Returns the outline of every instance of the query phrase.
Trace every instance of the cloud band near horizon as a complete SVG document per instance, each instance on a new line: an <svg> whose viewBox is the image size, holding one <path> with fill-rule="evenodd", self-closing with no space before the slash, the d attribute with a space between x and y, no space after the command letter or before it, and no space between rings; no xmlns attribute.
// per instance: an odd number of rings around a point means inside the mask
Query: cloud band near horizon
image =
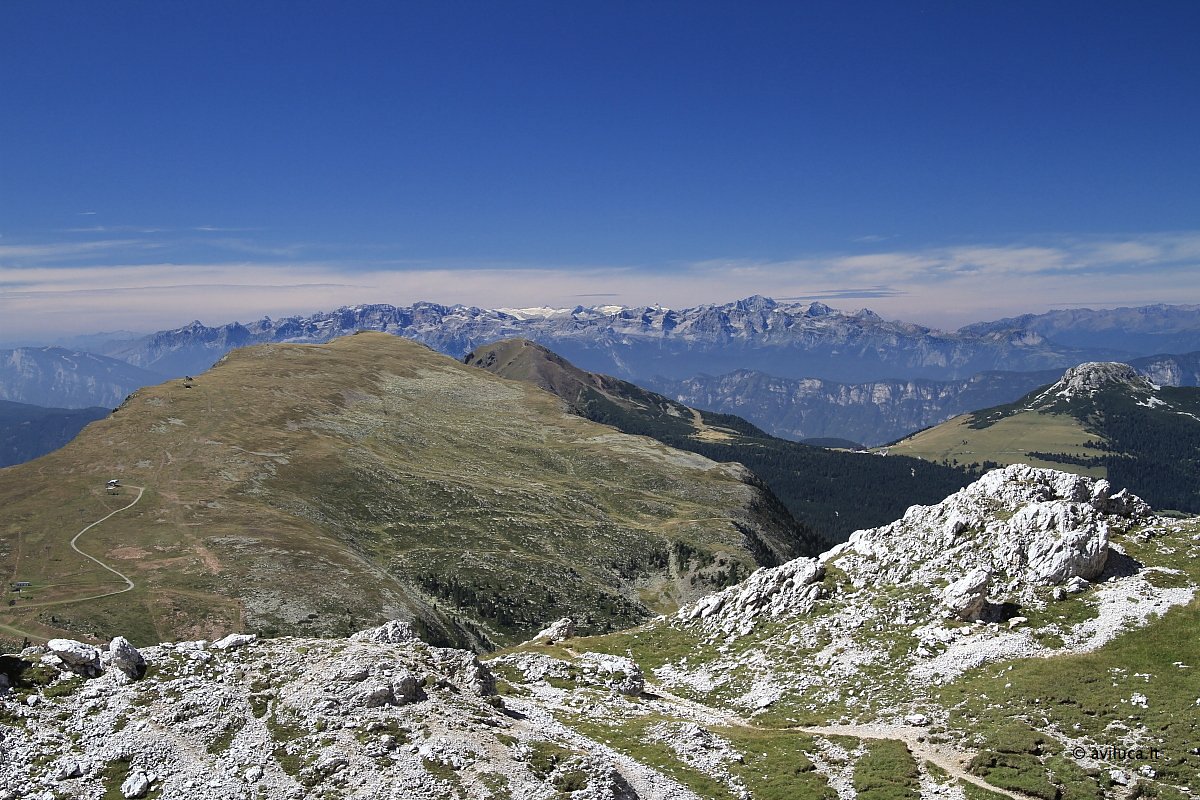
<svg viewBox="0 0 1200 800"><path fill-rule="evenodd" d="M312 312L361 303L407 305L419 300L487 307L573 306L594 297L601 304L688 306L733 300L755 294L834 303L869 299L871 308L884 316L950 329L972 322L1085 304L1102 306L1200 302L1200 231L1117 237L1063 237L1053 242L963 245L856 253L815 254L788 260L719 259L655 267L576 265L519 266L493 263L408 262L346 259L294 260L269 254L256 259L212 259L196 263L130 263L150 249L146 242L130 239L63 243L0 244L0 341L31 340L117 329L145 331L176 327L195 319L214 324Z"/></svg>

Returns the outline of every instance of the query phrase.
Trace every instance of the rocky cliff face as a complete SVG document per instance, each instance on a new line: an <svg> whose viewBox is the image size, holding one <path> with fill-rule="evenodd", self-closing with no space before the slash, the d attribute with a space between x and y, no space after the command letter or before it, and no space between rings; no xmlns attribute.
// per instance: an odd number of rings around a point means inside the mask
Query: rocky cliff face
<svg viewBox="0 0 1200 800"><path fill-rule="evenodd" d="M1115 388L1132 393L1142 393L1153 392L1157 387L1144 377L1130 365L1116 362L1087 362L1071 368L1065 372L1063 376L1043 393L1042 397L1067 399L1091 399L1099 391Z"/></svg>
<svg viewBox="0 0 1200 800"><path fill-rule="evenodd" d="M704 374L681 380L650 381L653 387L685 403L702 408L737 414L775 435L795 439L835 437L872 445L889 442L963 413L1013 402L1036 388L1057 381L1064 373L1058 369L1027 372L984 372L963 380L881 380L858 383L842 383L814 378L791 379L749 370L739 370L719 376ZM1159 386L1194 387L1200 380L1200 353L1133 358L1125 368Z"/></svg>
<svg viewBox="0 0 1200 800"><path fill-rule="evenodd" d="M1130 363L1138 369L1139 373L1154 383L1163 386L1195 386L1200 384L1200 352L1191 352L1178 355L1160 355L1131 360Z"/></svg>
<svg viewBox="0 0 1200 800"><path fill-rule="evenodd" d="M1009 402L1058 377L1058 371L983 373L962 381L896 380L844 383L812 378L792 380L745 369L719 376L699 375L681 381L663 381L655 387L692 406L741 415L774 435L794 439L838 437L868 445L881 444L971 410Z"/></svg>
<svg viewBox="0 0 1200 800"><path fill-rule="evenodd" d="M849 584L845 598L851 608L850 595L863 591L865 600L887 586L905 586L930 595L918 618L936 622L944 588L970 573L981 572L970 585L990 587L989 613L998 620L1004 606L1037 604L1041 587L1084 586L1103 572L1110 554L1109 528L1125 528L1152 518L1145 502L1123 490L1114 493L1107 481L1017 465L992 472L935 506L912 506L902 519L881 528L859 531L818 559L799 559L777 568L759 570L746 583L705 598L677 613L680 620L702 622L705 628L747 636L763 618L789 617L809 613L829 589L820 585L832 568ZM971 616L980 619L982 605Z"/></svg>

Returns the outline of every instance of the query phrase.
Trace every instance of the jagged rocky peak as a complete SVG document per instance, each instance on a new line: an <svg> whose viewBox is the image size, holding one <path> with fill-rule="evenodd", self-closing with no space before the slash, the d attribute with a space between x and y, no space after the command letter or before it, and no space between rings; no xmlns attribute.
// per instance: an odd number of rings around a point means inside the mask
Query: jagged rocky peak
<svg viewBox="0 0 1200 800"><path fill-rule="evenodd" d="M775 300L765 296L757 294L737 301L734 305L737 310L746 311L767 311L775 308L777 304Z"/></svg>
<svg viewBox="0 0 1200 800"><path fill-rule="evenodd" d="M1116 386L1124 386L1141 391L1153 391L1156 387L1139 374L1135 368L1127 364L1116 362L1087 362L1070 368L1052 388L1050 395L1069 398L1076 397L1090 397L1098 391Z"/></svg>
<svg viewBox="0 0 1200 800"><path fill-rule="evenodd" d="M993 471L934 506L911 506L903 518L883 527L856 531L848 541L814 559L799 558L778 567L758 570L745 582L679 610L678 620L697 621L724 632L743 635L753 630L759 619L808 614L825 595L826 570L834 567L857 589L875 590L883 586L912 586L924 591L937 588L936 600L957 618L980 617L989 595L1003 603L1033 602L1044 587L1077 587L1097 578L1105 569L1110 552L1109 533L1151 517L1149 506L1126 490L1114 491L1108 481L1018 464Z"/></svg>
<svg viewBox="0 0 1200 800"><path fill-rule="evenodd" d="M824 303L814 301L809 305L805 311L805 315L809 317L821 317L834 315L840 313Z"/></svg>

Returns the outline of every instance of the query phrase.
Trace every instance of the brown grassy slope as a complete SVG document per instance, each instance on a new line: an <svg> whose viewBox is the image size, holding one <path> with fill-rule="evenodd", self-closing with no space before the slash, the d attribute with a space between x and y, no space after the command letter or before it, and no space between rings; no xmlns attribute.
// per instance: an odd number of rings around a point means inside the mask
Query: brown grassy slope
<svg viewBox="0 0 1200 800"><path fill-rule="evenodd" d="M1102 438L1089 431L1077 420L1064 414L1056 415L1031 410L1018 413L1000 420L986 428L971 428L974 415L962 415L912 435L886 448L892 455L908 455L932 461L965 465L992 462L1003 465L1018 463L1067 471L1098 478L1106 476L1104 466L1083 466L1055 461L1051 462L1028 455L1032 452L1063 453L1082 458L1100 456L1104 453L1087 444Z"/></svg>
<svg viewBox="0 0 1200 800"><path fill-rule="evenodd" d="M35 587L0 612L1 634L128 636L140 641L217 635L233 629L340 634L390 617L411 618L431 639L486 647L519 639L549 620L572 613L594 631L626 626L735 579L755 566L747 537L785 537L784 522L763 511L760 491L744 483L740 471L563 413L559 399L531 386L498 378L394 336L365 333L320 345L268 345L235 351L189 386L177 380L138 391L113 417L94 423L66 448L32 462L0 471L0 564L10 580L30 580ZM133 498L105 495L103 484L110 476L147 489L141 502L83 535L78 545L136 581L133 591L96 600L81 599L122 588L118 578L69 550L68 541L84 526Z"/></svg>

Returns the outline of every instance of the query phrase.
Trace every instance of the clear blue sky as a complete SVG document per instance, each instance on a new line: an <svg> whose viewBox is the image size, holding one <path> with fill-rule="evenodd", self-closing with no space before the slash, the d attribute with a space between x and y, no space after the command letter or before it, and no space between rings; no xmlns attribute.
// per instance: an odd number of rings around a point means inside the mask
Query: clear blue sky
<svg viewBox="0 0 1200 800"><path fill-rule="evenodd" d="M632 302L673 301L668 278L701 264L733 263L757 273L791 269L790 284L812 290L854 289L871 275L845 272L849 286L829 286L837 271L802 284L803 263L886 254L917 258L959 247L1007 249L1113 247L1200 230L1200 2L1000 1L724 3L695 2L18 2L0 3L0 272L0 286L55 292L29 269L174 264L302 266L331 286L336 275L440 269L620 270L661 281L641 288L669 296L633 298L624 286L610 293ZM879 292L915 296L916 284L873 280ZM1194 284L1165 299L1200 300ZM133 273L111 272L107 282L144 280ZM595 294L607 293L611 274L599 272ZM530 291L527 304L562 301ZM784 285L747 285L744 295ZM1086 293L1059 302L1100 302Z"/></svg>

